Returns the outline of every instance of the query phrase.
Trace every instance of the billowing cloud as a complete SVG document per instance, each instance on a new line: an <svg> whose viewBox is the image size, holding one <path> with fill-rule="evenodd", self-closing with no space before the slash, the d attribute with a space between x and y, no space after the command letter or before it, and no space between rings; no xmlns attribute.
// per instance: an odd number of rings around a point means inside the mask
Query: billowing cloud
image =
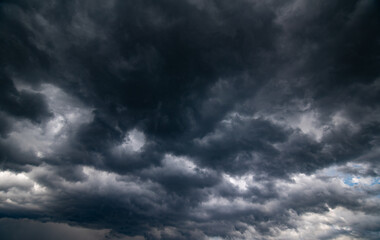
<svg viewBox="0 0 380 240"><path fill-rule="evenodd" d="M0 222L0 237L12 239L60 239L305 239L378 239L380 235L380 170L378 166L380 154L380 31L379 2L374 0L339 0L327 1L278 0L258 1L254 0L222 1L191 0L101 1L50 0L46 2L17 0L0 2Z"/></svg>

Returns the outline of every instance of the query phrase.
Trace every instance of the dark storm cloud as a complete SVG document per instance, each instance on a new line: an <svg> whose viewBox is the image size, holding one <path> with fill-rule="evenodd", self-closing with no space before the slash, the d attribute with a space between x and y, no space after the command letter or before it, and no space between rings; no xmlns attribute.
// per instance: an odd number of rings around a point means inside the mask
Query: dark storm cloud
<svg viewBox="0 0 380 240"><path fill-rule="evenodd" d="M306 216L330 216L331 225L341 226L341 222L328 214L350 214L356 210L363 221L378 220L378 184L371 184L379 175L377 164L379 156L380 79L379 2L373 0L347 1L206 1L200 0L178 1L169 0L151 1L20 1L0 2L0 138L1 179L9 179L10 183L0 183L0 216L23 217L62 222L150 239L205 239L212 237L243 239L296 238L292 230L306 231L301 224L314 224ZM349 221L351 231L343 228L315 237L323 239L346 236L374 239L379 235L378 225L352 227L357 223ZM339 177L348 175L360 184L350 188ZM49 235L44 226L39 230Z"/></svg>
<svg viewBox="0 0 380 240"><path fill-rule="evenodd" d="M228 4L224 3L216 7L215 14L210 13L208 9L200 10L189 4L170 1L156 2L116 2L114 8L121 12L112 12L115 16L107 29L107 41L97 44L96 40L88 44L71 47L69 56L74 66L83 66L84 92L90 92L90 101L117 120L117 124L124 129L137 124L148 134L162 138L178 138L185 134L203 134L210 129L217 118L203 114L197 107L208 97L205 90L222 77L232 77L245 71L253 72L252 64L259 65L263 64L260 58L256 60L257 56L274 47L272 35L277 33L273 23L273 12L263 7L257 9L249 3ZM225 102L216 113L219 118L229 109ZM200 124L192 130L191 119Z"/></svg>
<svg viewBox="0 0 380 240"><path fill-rule="evenodd" d="M38 123L51 115L45 102L43 95L36 93L25 91L18 91L9 77L4 74L1 78L1 83L0 90L1 97L0 104L1 102L0 110L8 113L13 116L18 117L27 118L33 121Z"/></svg>

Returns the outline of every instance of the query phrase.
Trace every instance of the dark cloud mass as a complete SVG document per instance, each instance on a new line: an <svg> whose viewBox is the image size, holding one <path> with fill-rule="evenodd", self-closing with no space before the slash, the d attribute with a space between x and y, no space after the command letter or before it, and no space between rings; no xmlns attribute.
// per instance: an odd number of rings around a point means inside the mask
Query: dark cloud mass
<svg viewBox="0 0 380 240"><path fill-rule="evenodd" d="M380 239L380 57L380 2L376 0L269 0L265 1L251 0L182 0L103 1L51 0L2 0L0 8L0 239L265 239Z"/></svg>

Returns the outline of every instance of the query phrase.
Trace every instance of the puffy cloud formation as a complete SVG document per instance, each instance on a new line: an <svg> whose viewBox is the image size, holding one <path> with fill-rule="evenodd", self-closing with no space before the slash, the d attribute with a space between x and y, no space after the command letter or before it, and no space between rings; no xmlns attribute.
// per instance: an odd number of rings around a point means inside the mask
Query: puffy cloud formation
<svg viewBox="0 0 380 240"><path fill-rule="evenodd" d="M0 6L0 238L9 239L237 239L380 239L380 30L380 2L375 0L333 0L329 1L275 0L219 0L144 0L140 1L58 0L3 0Z"/></svg>

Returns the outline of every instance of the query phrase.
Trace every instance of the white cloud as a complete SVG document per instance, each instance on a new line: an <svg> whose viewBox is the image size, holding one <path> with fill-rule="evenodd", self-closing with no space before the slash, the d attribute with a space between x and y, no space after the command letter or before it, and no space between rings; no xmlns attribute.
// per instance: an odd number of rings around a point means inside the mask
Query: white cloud
<svg viewBox="0 0 380 240"><path fill-rule="evenodd" d="M49 119L47 123L37 125L25 120L17 120L14 124L14 131L10 133L6 141L13 143L13 145L21 147L21 151L32 151L38 159L54 153L54 149L65 143L69 138L82 124L91 122L93 118L92 111L89 107L84 106L81 102L70 96L57 87L49 84L42 85L40 89L36 90L20 83L15 84L19 90L25 90L37 92L45 96L50 110L53 114L53 117Z"/></svg>
<svg viewBox="0 0 380 240"><path fill-rule="evenodd" d="M380 227L380 217L360 212L355 212L342 207L338 207L323 213L307 213L299 216L293 212L292 219L292 224L296 225L294 229L287 229L285 230L277 229L278 234L275 239L311 239L309 240L318 239L353 239L363 239L362 237L357 235L357 230L363 228Z"/></svg>
<svg viewBox="0 0 380 240"><path fill-rule="evenodd" d="M131 152L137 152L141 150L144 146L146 142L146 138L143 132L140 131L136 129L132 129L134 130L129 131L126 135L123 142L119 145L113 149L114 152L119 154Z"/></svg>
<svg viewBox="0 0 380 240"><path fill-rule="evenodd" d="M250 185L253 185L253 176L252 174L248 174L240 176L232 176L228 174L223 174L224 179L235 187L239 189L241 191L246 191Z"/></svg>
<svg viewBox="0 0 380 240"><path fill-rule="evenodd" d="M16 173L9 171L0 171L0 208L15 209L35 210L39 210L43 208L43 203L48 196L48 190L46 187L42 186L32 179L26 172Z"/></svg>

